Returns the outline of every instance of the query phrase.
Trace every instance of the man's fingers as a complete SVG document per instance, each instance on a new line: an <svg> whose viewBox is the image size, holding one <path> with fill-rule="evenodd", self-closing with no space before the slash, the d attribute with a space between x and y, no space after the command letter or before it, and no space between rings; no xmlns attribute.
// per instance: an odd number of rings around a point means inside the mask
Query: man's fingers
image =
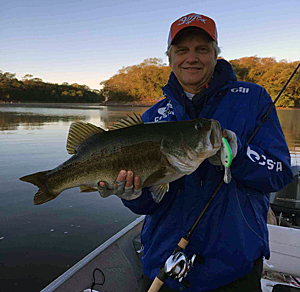
<svg viewBox="0 0 300 292"><path fill-rule="evenodd" d="M133 172L129 170L128 172L125 170L121 170L118 175L115 183L120 182L125 182L126 180L125 187L130 188L134 184L135 187L133 188L136 190L140 190L141 188L141 182L140 177L134 177L134 176ZM99 183L100 188L101 187L106 187L105 182L101 181ZM122 184L120 183L118 183L117 189L120 191L122 191L118 189L120 188Z"/></svg>
<svg viewBox="0 0 300 292"><path fill-rule="evenodd" d="M141 188L141 182L140 177L136 176L135 178L134 176L134 189L136 190L140 190Z"/></svg>
<svg viewBox="0 0 300 292"><path fill-rule="evenodd" d="M131 187L133 184L133 173L132 171L128 171L127 174L126 178L126 182L125 187Z"/></svg>
<svg viewBox="0 0 300 292"><path fill-rule="evenodd" d="M126 176L127 174L126 170L121 170L118 175L117 177L117 181L122 181L126 180Z"/></svg>
<svg viewBox="0 0 300 292"><path fill-rule="evenodd" d="M127 172L125 170L121 170L118 175L117 177L117 181L125 181L126 179ZM106 186L105 182L101 181L98 183L100 187L104 187Z"/></svg>

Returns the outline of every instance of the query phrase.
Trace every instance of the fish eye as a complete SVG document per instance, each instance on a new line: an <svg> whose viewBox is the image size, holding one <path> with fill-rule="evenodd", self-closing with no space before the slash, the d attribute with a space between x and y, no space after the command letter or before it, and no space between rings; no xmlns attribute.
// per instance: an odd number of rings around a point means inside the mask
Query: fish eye
<svg viewBox="0 0 300 292"><path fill-rule="evenodd" d="M199 122L198 121L195 125L195 129L198 130L203 127L201 123Z"/></svg>

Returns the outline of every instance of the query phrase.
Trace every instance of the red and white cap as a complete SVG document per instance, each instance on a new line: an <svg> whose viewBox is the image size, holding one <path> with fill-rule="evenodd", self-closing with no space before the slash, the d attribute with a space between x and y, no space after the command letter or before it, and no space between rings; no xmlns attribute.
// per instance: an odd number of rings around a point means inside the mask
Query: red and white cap
<svg viewBox="0 0 300 292"><path fill-rule="evenodd" d="M173 41L175 37L181 30L186 28L189 27L197 27L203 30L208 33L211 38L215 41L217 41L217 30L215 22L210 18L206 16L194 13L191 13L187 15L180 18L174 22L171 26L168 39L168 48L169 48Z"/></svg>

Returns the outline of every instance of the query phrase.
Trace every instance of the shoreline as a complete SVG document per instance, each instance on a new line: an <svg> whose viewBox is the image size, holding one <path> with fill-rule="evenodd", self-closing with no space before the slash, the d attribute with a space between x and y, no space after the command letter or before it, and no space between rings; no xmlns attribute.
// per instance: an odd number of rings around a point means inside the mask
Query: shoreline
<svg viewBox="0 0 300 292"><path fill-rule="evenodd" d="M84 109L96 109L112 107L117 107L132 108L141 107L148 108L152 106L154 104L121 104L123 103L115 104L93 103L0 103L0 109L2 106L11 107L34 107L39 108L43 107L50 108L63 108Z"/></svg>
<svg viewBox="0 0 300 292"><path fill-rule="evenodd" d="M113 107L135 108L141 107L142 108L148 108L154 105L157 102L147 104L125 103L53 103L31 102L33 103L27 102L24 103L20 102L14 102L10 103L0 102L0 109L2 106L17 107L33 107L40 108L44 107L49 108L63 108L84 109L95 109ZM299 107L276 107L276 109L295 110L300 109Z"/></svg>

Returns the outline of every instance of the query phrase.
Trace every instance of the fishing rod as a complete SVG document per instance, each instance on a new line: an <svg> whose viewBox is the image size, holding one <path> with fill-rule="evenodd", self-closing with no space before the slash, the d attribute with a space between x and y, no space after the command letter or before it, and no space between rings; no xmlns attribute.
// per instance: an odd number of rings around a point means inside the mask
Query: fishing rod
<svg viewBox="0 0 300 292"><path fill-rule="evenodd" d="M187 275L187 274L191 269L196 258L196 255L193 255L191 259L188 259L186 255L183 252L189 242L192 235L201 219L202 219L206 212L209 207L224 183L224 180L222 180L215 190L203 209L186 235L182 237L174 250L172 254L165 263L164 267L161 267L159 275L155 278L153 282L148 291L149 292L157 292L161 288L168 277L172 279L178 279L185 286L189 289L189 283L184 279ZM260 123L254 131L254 132L247 142L249 144L260 128L269 115L271 111L282 94L299 68L300 67L300 63L299 63L290 77L287 81L282 89L274 101L267 111L261 119Z"/></svg>

